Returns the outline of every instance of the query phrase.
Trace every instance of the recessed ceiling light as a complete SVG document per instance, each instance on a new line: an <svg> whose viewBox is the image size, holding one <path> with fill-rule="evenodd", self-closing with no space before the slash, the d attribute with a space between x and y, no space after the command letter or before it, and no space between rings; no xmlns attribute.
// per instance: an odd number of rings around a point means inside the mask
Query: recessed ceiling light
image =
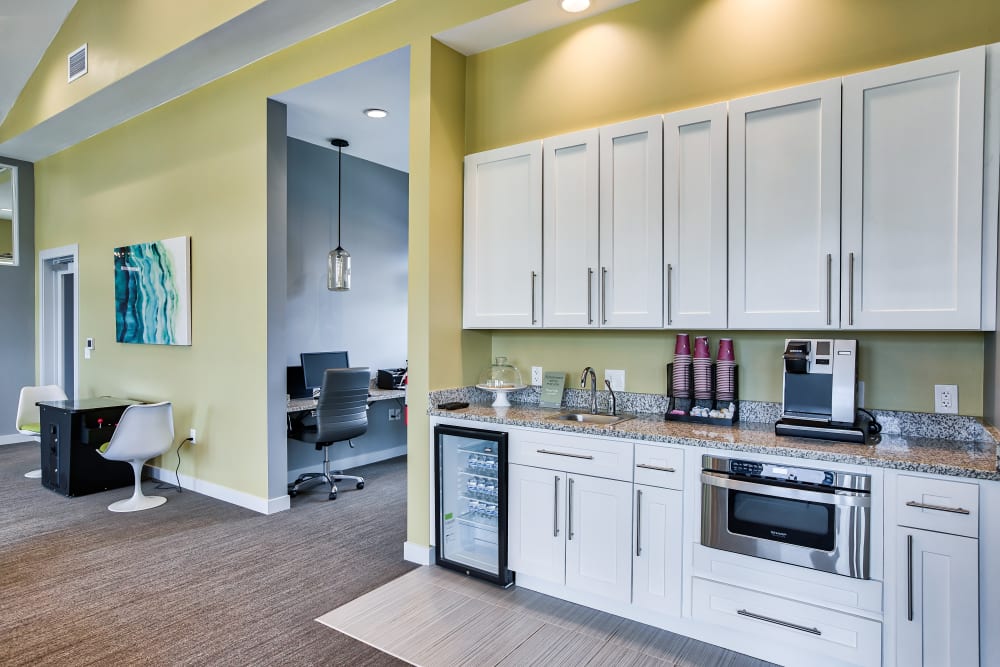
<svg viewBox="0 0 1000 667"><path fill-rule="evenodd" d="M564 11L571 13L576 13L584 11L590 7L590 0L561 0L561 6Z"/></svg>
<svg viewBox="0 0 1000 667"><path fill-rule="evenodd" d="M370 118L383 118L387 117L388 113L386 110L378 108L368 108L363 111L364 114Z"/></svg>

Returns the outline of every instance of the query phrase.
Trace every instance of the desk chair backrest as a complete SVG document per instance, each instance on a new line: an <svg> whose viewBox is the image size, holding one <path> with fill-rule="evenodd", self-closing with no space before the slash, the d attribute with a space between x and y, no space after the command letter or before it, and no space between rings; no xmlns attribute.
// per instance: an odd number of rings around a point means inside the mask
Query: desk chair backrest
<svg viewBox="0 0 1000 667"><path fill-rule="evenodd" d="M367 366L343 369L328 369L325 373L316 411L317 415L317 443L339 442L360 436L367 431L367 402L370 379L370 370Z"/></svg>
<svg viewBox="0 0 1000 667"><path fill-rule="evenodd" d="M127 461L138 460L147 460L165 453L173 442L174 428L171 402L162 402L154 404L132 405L124 410L107 447L101 454L107 459Z"/></svg>
<svg viewBox="0 0 1000 667"><path fill-rule="evenodd" d="M57 385L45 385L41 386L24 386L20 392L15 425L17 431L23 433L40 433L40 412L36 403L40 401L54 401L67 400L67 394Z"/></svg>

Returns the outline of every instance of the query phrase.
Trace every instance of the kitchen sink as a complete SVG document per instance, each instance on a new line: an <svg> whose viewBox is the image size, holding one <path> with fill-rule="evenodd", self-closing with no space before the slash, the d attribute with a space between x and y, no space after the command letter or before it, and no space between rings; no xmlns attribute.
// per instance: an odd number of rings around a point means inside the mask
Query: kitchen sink
<svg viewBox="0 0 1000 667"><path fill-rule="evenodd" d="M584 412L562 412L547 418L551 420L572 421L589 424L608 425L617 424L635 418L635 415L629 414L620 414L616 415L602 414L595 414Z"/></svg>

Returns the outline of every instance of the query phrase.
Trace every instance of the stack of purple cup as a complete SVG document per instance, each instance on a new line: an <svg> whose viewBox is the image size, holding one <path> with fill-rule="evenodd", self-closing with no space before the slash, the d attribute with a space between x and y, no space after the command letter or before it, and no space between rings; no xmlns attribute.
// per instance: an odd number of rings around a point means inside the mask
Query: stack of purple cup
<svg viewBox="0 0 1000 667"><path fill-rule="evenodd" d="M692 360L689 338L688 334L677 334L674 355L672 371L672 378L673 398L689 398L691 394L690 379L690 371Z"/></svg>
<svg viewBox="0 0 1000 667"><path fill-rule="evenodd" d="M719 341L716 369L716 392L717 400L724 402L730 402L734 400L735 396L735 357L732 339L724 338Z"/></svg>
<svg viewBox="0 0 1000 667"><path fill-rule="evenodd" d="M696 400L712 400L712 363L707 336L698 336L695 340L695 348L693 357L694 377L694 396Z"/></svg>

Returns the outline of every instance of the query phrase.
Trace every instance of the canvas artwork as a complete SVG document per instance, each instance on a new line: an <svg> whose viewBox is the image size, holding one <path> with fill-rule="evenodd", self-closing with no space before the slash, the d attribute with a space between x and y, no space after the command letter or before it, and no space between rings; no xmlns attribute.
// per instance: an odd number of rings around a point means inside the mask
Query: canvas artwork
<svg viewBox="0 0 1000 667"><path fill-rule="evenodd" d="M185 236L147 243L136 244L115 248L116 341L124 343L177 345L191 345L190 238Z"/></svg>

